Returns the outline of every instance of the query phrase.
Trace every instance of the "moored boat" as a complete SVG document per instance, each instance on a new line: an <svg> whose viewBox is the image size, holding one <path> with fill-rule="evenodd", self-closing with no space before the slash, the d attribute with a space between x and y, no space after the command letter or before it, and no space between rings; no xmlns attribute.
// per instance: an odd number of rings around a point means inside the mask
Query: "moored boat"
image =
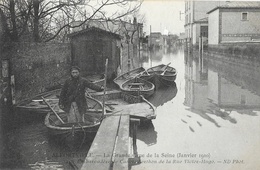
<svg viewBox="0 0 260 170"><path fill-rule="evenodd" d="M120 88L122 84L129 80L141 75L146 71L143 67L139 67L139 68L134 69L123 74L117 77L113 80Z"/></svg>
<svg viewBox="0 0 260 170"><path fill-rule="evenodd" d="M172 86L176 79L177 73L176 69L168 65L161 64L150 68L139 77L143 79L144 79L153 83L156 87L157 88L165 86Z"/></svg>
<svg viewBox="0 0 260 170"><path fill-rule="evenodd" d="M88 138L89 137L93 137L97 131L99 127L103 117L102 107L102 103L95 99L90 97L86 97L88 105L88 107L87 111L84 115L84 122L68 123L66 114L68 114L61 110L60 110L58 106L54 108L53 108L64 123L62 123L56 115L52 112L50 112L46 115L44 124L48 129L49 135L52 136L57 137L63 140L72 139L76 138L75 139L81 138L83 140Z"/></svg>
<svg viewBox="0 0 260 170"><path fill-rule="evenodd" d="M141 95L145 97L146 98L150 97L154 92L155 87L153 83L150 82L140 78L136 77L135 78L125 81L120 87L121 91L125 93L137 96Z"/></svg>
<svg viewBox="0 0 260 170"><path fill-rule="evenodd" d="M31 98L25 100L15 105L15 108L19 110L20 111L30 112L39 113L48 113L50 110L48 106L44 103L41 97L43 97L48 101L51 106L54 106L58 104L60 92L61 92L61 88L57 89L41 93ZM93 75L95 76L90 76L86 77L88 80L97 85L101 85L100 86L104 84L104 78L101 77L101 75ZM87 88L86 90L86 94L87 96L89 92L94 92L94 90Z"/></svg>
<svg viewBox="0 0 260 170"><path fill-rule="evenodd" d="M33 98L28 99L21 102L16 105L15 104L15 108L19 110L20 111L30 112L41 113L46 113L50 110L46 104L45 104L41 98L42 95L47 101L48 101L51 106L54 106L58 104L59 97L61 89L57 89L55 90L54 90L42 93L33 97Z"/></svg>

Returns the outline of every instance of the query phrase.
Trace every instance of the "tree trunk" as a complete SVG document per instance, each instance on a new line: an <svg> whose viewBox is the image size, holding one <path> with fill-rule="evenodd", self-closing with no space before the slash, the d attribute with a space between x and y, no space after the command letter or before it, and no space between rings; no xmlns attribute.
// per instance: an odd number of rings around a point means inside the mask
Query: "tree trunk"
<svg viewBox="0 0 260 170"><path fill-rule="evenodd" d="M16 22L15 8L15 4L14 0L10 0L10 12L11 18L12 28L11 39L14 41L18 41L18 34Z"/></svg>
<svg viewBox="0 0 260 170"><path fill-rule="evenodd" d="M33 23L33 38L35 42L40 42L39 29L39 11L40 1L38 0L34 0L33 3L34 14Z"/></svg>

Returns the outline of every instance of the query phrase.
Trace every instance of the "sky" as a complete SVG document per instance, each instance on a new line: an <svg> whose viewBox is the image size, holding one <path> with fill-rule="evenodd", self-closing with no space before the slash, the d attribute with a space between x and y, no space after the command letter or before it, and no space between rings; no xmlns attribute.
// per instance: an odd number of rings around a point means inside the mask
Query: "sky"
<svg viewBox="0 0 260 170"><path fill-rule="evenodd" d="M146 35L150 34L150 25L151 27L151 31L154 32L160 32L164 34L170 33L179 35L182 32L184 32L184 14L181 15L181 20L180 17L180 10L182 14L183 13L184 13L185 6L185 2L181 0L144 0L140 10L140 13L145 15L144 32L146 32Z"/></svg>

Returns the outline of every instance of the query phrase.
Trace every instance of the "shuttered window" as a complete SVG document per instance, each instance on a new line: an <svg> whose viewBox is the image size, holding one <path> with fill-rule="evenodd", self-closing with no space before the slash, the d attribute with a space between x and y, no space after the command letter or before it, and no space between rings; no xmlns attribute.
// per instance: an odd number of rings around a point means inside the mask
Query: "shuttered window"
<svg viewBox="0 0 260 170"><path fill-rule="evenodd" d="M245 20L244 21L248 20L248 14L249 13L245 12L241 14L241 20Z"/></svg>

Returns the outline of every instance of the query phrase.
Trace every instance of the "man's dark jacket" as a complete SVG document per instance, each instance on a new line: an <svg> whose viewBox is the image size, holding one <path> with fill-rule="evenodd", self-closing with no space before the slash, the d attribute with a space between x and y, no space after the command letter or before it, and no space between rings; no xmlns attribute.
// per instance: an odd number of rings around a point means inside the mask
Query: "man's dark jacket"
<svg viewBox="0 0 260 170"><path fill-rule="evenodd" d="M94 84L88 80L84 78L81 77L77 78L73 78L71 77L70 79L66 80L62 88L59 100L59 105L63 105L64 107L64 111L68 113L70 110L71 104L72 102L76 102L79 109L79 112L82 114L86 112L87 106L87 102L85 96L85 91L86 87L90 88L97 91L102 91L102 88L99 86Z"/></svg>

